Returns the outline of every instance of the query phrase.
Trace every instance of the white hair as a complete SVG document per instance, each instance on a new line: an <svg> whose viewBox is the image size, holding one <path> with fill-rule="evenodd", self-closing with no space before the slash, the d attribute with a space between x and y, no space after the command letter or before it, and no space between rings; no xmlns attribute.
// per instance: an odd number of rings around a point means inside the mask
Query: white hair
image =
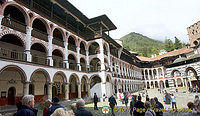
<svg viewBox="0 0 200 116"><path fill-rule="evenodd" d="M84 106L85 105L85 101L83 99L80 99L76 102L76 106Z"/></svg>
<svg viewBox="0 0 200 116"><path fill-rule="evenodd" d="M29 101L30 103L33 99L34 101L34 96L32 95L25 95L22 99L22 105L29 105Z"/></svg>
<svg viewBox="0 0 200 116"><path fill-rule="evenodd" d="M64 109L62 108L57 108L53 113L51 116L69 116L68 112Z"/></svg>

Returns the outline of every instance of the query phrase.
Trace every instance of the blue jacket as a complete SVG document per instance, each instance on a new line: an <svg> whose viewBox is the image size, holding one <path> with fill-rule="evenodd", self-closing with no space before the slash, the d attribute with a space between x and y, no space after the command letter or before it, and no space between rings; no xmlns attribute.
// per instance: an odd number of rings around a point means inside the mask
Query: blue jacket
<svg viewBox="0 0 200 116"><path fill-rule="evenodd" d="M46 116L50 116L56 109L61 108L65 109L65 107L59 104L55 104L50 108L48 109L47 114Z"/></svg>
<svg viewBox="0 0 200 116"><path fill-rule="evenodd" d="M24 105L23 107L22 105L22 109L18 111L15 115L16 116L36 116L37 113L35 109L29 107Z"/></svg>

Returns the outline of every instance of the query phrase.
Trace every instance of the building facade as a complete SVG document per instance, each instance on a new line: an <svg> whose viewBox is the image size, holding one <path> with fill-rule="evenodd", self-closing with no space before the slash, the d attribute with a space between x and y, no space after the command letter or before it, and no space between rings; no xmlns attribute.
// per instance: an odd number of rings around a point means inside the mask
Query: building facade
<svg viewBox="0 0 200 116"><path fill-rule="evenodd" d="M32 94L35 96L36 103L48 98L50 99L55 96L59 96L60 99L67 99L80 98L86 96L92 97L95 92L97 93L98 97L102 98L105 93L108 97L113 93L132 91L136 91L142 88L142 75L139 60L136 56L136 54L132 54L112 39L109 35L109 31L117 29L116 27L105 14L104 15L89 19L84 15L70 3L68 1L50 0L41 1L37 0L4 0L0 2L0 65L0 106L16 104L20 99L21 101L23 95Z"/></svg>

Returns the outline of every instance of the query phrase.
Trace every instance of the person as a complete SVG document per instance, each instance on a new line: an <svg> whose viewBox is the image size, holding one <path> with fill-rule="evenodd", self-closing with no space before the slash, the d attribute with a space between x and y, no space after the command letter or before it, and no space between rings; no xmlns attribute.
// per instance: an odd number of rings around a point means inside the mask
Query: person
<svg viewBox="0 0 200 116"><path fill-rule="evenodd" d="M17 112L18 111L22 109L22 105L23 106L21 101L18 101L17 105L16 103L17 108Z"/></svg>
<svg viewBox="0 0 200 116"><path fill-rule="evenodd" d="M172 109L174 109L174 106L177 110L176 101L174 94L172 92L171 99L172 105Z"/></svg>
<svg viewBox="0 0 200 116"><path fill-rule="evenodd" d="M115 105L117 105L116 99L115 99L113 95L111 95L111 97L109 99L109 103L111 110L111 115L114 116L115 116L114 111L113 111L115 107Z"/></svg>
<svg viewBox="0 0 200 116"><path fill-rule="evenodd" d="M124 103L124 94L122 92L121 97L121 101L123 105Z"/></svg>
<svg viewBox="0 0 200 116"><path fill-rule="evenodd" d="M76 110L76 103L72 103L74 104L71 104L71 108L74 113Z"/></svg>
<svg viewBox="0 0 200 116"><path fill-rule="evenodd" d="M79 99L76 103L77 110L75 112L75 116L93 116L93 114L89 111L84 108L85 104L85 101L83 99Z"/></svg>
<svg viewBox="0 0 200 116"><path fill-rule="evenodd" d="M187 105L188 107L191 111L192 112L187 112L187 116L197 116L197 111L195 109L194 103L190 102L189 101Z"/></svg>
<svg viewBox="0 0 200 116"><path fill-rule="evenodd" d="M135 109L133 113L134 115L135 116L144 116L146 114L143 112L137 111L137 109L141 109L139 108L144 109L144 103L140 100L142 99L141 96L138 96L138 100L134 105L134 106L136 109L136 111Z"/></svg>
<svg viewBox="0 0 200 116"><path fill-rule="evenodd" d="M146 95L146 101L150 101L149 97L150 96Z"/></svg>
<svg viewBox="0 0 200 116"><path fill-rule="evenodd" d="M53 113L51 116L69 116L68 112L64 109L62 108L57 108Z"/></svg>
<svg viewBox="0 0 200 116"><path fill-rule="evenodd" d="M198 93L198 88L196 84L195 88L195 92Z"/></svg>
<svg viewBox="0 0 200 116"><path fill-rule="evenodd" d="M154 97L154 99L156 103L156 107L154 108L160 109L164 109L164 108L163 104L159 102L157 97ZM154 113L156 113L156 116L163 116L163 112L158 110Z"/></svg>
<svg viewBox="0 0 200 116"><path fill-rule="evenodd" d="M22 103L23 107L22 105L21 111L20 109L15 115L16 116L37 116L37 110L35 109L34 108L35 103L34 98L34 96L32 95L25 95L22 99Z"/></svg>
<svg viewBox="0 0 200 116"><path fill-rule="evenodd" d="M171 104L171 98L170 94L166 91L165 99L166 101L165 100L166 104Z"/></svg>
<svg viewBox="0 0 200 116"><path fill-rule="evenodd" d="M98 110L97 104L98 102L98 98L95 92L94 95L94 99L93 97L94 101L94 110Z"/></svg>
<svg viewBox="0 0 200 116"><path fill-rule="evenodd" d="M137 98L136 94L135 97L133 94L133 97L131 98L133 98L130 103L130 115L133 116L133 111L134 105L137 101L136 98Z"/></svg>
<svg viewBox="0 0 200 116"><path fill-rule="evenodd" d="M105 101L107 97L105 93L103 96L103 100L105 103Z"/></svg>
<svg viewBox="0 0 200 116"><path fill-rule="evenodd" d="M200 103L200 99L199 99L198 95L195 95L194 104L196 108L199 103Z"/></svg>
<svg viewBox="0 0 200 116"><path fill-rule="evenodd" d="M156 107L156 103L153 97L152 99L151 97L150 102L151 108L155 108Z"/></svg>
<svg viewBox="0 0 200 116"><path fill-rule="evenodd" d="M127 108L128 100L128 96L126 94L124 98L126 108Z"/></svg>
<svg viewBox="0 0 200 116"><path fill-rule="evenodd" d="M51 106L51 101L52 100L48 99L45 101L45 105L43 111L43 116L46 116L47 114L48 109L51 108L52 104Z"/></svg>
<svg viewBox="0 0 200 116"><path fill-rule="evenodd" d="M146 110L145 115L146 116L156 116L155 112L151 109L151 105L149 101L146 101L144 105Z"/></svg>
<svg viewBox="0 0 200 116"><path fill-rule="evenodd" d="M56 96L55 96L52 101L53 102L53 106L52 104L51 108L48 109L46 116L50 116L56 109L61 108L65 109L65 107L59 104L59 98Z"/></svg>

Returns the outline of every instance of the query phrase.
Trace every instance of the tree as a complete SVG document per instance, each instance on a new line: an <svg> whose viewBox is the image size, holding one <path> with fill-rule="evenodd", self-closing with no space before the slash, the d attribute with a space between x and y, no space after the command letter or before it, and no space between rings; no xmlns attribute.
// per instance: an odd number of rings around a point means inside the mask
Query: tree
<svg viewBox="0 0 200 116"><path fill-rule="evenodd" d="M183 47L182 43L180 41L176 36L175 38L174 49L179 49Z"/></svg>
<svg viewBox="0 0 200 116"><path fill-rule="evenodd" d="M175 50L174 49L174 44L170 39L166 39L164 43L164 49L168 52Z"/></svg>

